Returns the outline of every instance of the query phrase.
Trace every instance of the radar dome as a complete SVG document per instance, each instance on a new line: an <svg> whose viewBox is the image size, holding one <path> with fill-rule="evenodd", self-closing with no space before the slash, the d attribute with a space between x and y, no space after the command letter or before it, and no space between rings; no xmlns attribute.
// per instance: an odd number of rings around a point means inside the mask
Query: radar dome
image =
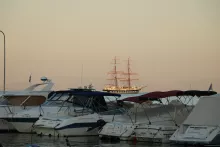
<svg viewBox="0 0 220 147"><path fill-rule="evenodd" d="M44 82L48 80L47 78L43 76L42 78L41 76L41 81L45 81Z"/></svg>

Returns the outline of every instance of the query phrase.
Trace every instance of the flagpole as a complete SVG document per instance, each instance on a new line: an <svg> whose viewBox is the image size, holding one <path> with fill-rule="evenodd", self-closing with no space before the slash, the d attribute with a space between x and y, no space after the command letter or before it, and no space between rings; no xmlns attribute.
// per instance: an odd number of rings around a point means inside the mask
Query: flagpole
<svg viewBox="0 0 220 147"><path fill-rule="evenodd" d="M32 72L29 77L29 84L31 85L32 76Z"/></svg>

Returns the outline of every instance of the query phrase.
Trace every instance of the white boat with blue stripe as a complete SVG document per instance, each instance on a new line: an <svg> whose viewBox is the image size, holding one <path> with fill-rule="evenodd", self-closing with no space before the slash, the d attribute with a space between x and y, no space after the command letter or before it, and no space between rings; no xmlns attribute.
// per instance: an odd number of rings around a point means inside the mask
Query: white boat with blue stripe
<svg viewBox="0 0 220 147"><path fill-rule="evenodd" d="M78 114L82 114L75 116L67 115L64 117L57 116L53 116L41 117L34 125L34 130L35 130L37 134L41 135L58 136L85 136L98 135L98 131L101 127L105 125L106 122L111 122L115 119L117 119L121 117L121 116L125 114L125 109L118 106L116 102L117 98L119 98L120 94L109 93L105 92L94 91L92 92L82 92L75 95L79 96L77 95L84 96L88 96L88 98L82 106L82 109L78 111ZM82 99L78 99L79 103L81 101L82 103ZM74 103L76 100L75 98ZM115 99L112 98L114 97Z"/></svg>
<svg viewBox="0 0 220 147"><path fill-rule="evenodd" d="M95 91L80 89L70 89L72 90L54 91L48 94L48 100L40 106L20 111L12 114L7 117L7 121L9 121L15 128L18 132L27 133L35 132L33 128L34 123L40 118L38 117L60 117L69 116L73 117L85 115L93 113L92 108L87 106L93 99L96 100L93 95L91 98L91 96L94 92ZM96 103L100 101L98 101L93 103L93 106L97 105ZM105 108L101 108L99 109L103 109ZM115 94L110 94L113 95ZM119 96L121 95L116 95Z"/></svg>

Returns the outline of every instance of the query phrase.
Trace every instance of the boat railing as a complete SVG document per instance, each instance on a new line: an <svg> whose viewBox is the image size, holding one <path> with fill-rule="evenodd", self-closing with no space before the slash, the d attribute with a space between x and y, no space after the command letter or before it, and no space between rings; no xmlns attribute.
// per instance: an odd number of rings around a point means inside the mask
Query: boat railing
<svg viewBox="0 0 220 147"><path fill-rule="evenodd" d="M22 106L27 102L25 101L28 101L29 100L31 96L29 96L19 105Z"/></svg>
<svg viewBox="0 0 220 147"><path fill-rule="evenodd" d="M11 106L13 105L0 105L1 108L2 106L5 110L7 114L13 114L13 112L10 107Z"/></svg>

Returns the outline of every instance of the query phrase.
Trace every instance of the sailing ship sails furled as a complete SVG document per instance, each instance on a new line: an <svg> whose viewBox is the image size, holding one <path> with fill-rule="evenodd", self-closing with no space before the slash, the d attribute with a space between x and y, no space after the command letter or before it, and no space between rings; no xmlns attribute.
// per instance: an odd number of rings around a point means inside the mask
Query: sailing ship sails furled
<svg viewBox="0 0 220 147"><path fill-rule="evenodd" d="M111 71L107 74L109 74L113 77L112 78L107 80L113 80L114 82L114 84L110 84L104 87L103 91L105 91L115 93L121 93L132 94L139 93L139 91L144 87L132 86L131 81L134 80L139 80L137 79L132 79L131 76L133 75L137 75L136 73L132 73L131 71L130 64L130 58L128 58L127 65L127 72L119 71L118 72L117 67L118 61L117 63L117 59L115 56L114 61L114 67L113 71ZM124 81L128 84L126 85L120 86L119 81ZM120 75L123 76L125 76L125 78L121 77L119 77Z"/></svg>

